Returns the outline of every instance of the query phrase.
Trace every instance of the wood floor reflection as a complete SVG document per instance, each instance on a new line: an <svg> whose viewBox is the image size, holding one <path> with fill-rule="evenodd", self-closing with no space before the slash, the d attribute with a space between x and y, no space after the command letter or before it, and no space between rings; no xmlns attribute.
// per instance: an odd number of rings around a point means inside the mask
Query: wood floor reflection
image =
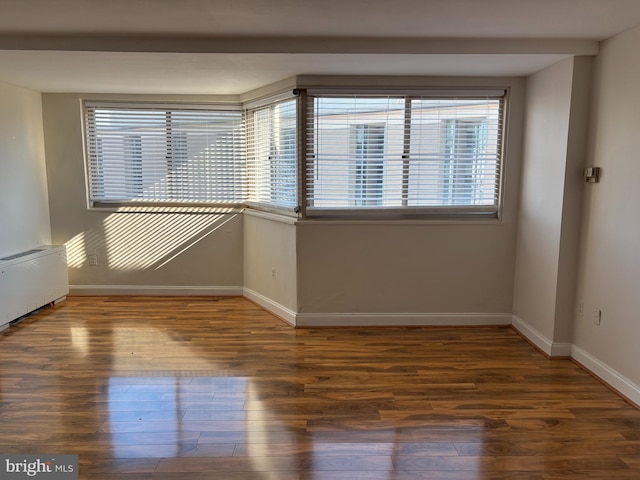
<svg viewBox="0 0 640 480"><path fill-rule="evenodd" d="M72 297L54 308L42 310L0 334L0 453L78 453L81 479L187 480L212 479L248 480L509 479L528 480L640 478L640 413L569 360L547 360L509 328L331 328L295 330L243 298L169 297Z"/></svg>

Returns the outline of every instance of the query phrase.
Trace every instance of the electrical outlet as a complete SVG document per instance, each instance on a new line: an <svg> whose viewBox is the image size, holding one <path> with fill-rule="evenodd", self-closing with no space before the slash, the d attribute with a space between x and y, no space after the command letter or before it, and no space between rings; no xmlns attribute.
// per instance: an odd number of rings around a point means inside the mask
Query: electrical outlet
<svg viewBox="0 0 640 480"><path fill-rule="evenodd" d="M277 270L276 272L276 267L272 267L271 271L271 275L274 280L276 278Z"/></svg>
<svg viewBox="0 0 640 480"><path fill-rule="evenodd" d="M582 302L581 301L578 305L578 311L577 313L579 317L582 317L584 312L584 303Z"/></svg>
<svg viewBox="0 0 640 480"><path fill-rule="evenodd" d="M594 308L593 313L593 323L596 325L600 325L601 323L601 319L602 313L600 309L598 308Z"/></svg>
<svg viewBox="0 0 640 480"><path fill-rule="evenodd" d="M98 258L97 254L92 254L88 255L88 262L89 266L97 266L98 264Z"/></svg>

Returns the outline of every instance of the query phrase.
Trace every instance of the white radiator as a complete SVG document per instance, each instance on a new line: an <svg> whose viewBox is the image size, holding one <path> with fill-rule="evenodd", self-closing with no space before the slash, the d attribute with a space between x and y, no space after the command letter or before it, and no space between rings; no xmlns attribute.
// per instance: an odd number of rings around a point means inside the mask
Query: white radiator
<svg viewBox="0 0 640 480"><path fill-rule="evenodd" d="M69 292L66 253L65 246L44 246L13 255L0 258L0 330L6 328L10 322L28 313L52 302L63 299Z"/></svg>

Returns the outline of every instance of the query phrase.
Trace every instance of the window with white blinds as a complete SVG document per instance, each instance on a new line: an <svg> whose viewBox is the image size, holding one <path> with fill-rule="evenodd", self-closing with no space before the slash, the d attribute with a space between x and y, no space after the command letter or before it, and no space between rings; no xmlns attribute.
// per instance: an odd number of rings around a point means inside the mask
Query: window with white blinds
<svg viewBox="0 0 640 480"><path fill-rule="evenodd" d="M500 199L502 139L505 91L482 95L457 92L451 95L326 94L308 92L306 107L305 186L307 215L397 212L401 214L475 214L498 215Z"/></svg>
<svg viewBox="0 0 640 480"><path fill-rule="evenodd" d="M245 138L243 110L230 107L212 107L84 102L84 113L89 199L92 206L138 202L159 204L170 203L242 204L245 199Z"/></svg>
<svg viewBox="0 0 640 480"><path fill-rule="evenodd" d="M244 205L292 211L302 204L302 215L401 215L424 214L497 216L501 206L502 138L506 92L502 90L464 92L376 92L356 93L316 89L301 92L304 105L299 105L300 99L284 93L242 108L240 104L222 106L100 102L84 102L84 120L89 200L93 207L144 203L156 205L171 204L238 206ZM298 111L306 112L304 119L298 120Z"/></svg>
<svg viewBox="0 0 640 480"><path fill-rule="evenodd" d="M248 200L249 204L292 209L298 205L297 200L297 116L297 99L288 99L248 110L246 114L247 142L247 168Z"/></svg>

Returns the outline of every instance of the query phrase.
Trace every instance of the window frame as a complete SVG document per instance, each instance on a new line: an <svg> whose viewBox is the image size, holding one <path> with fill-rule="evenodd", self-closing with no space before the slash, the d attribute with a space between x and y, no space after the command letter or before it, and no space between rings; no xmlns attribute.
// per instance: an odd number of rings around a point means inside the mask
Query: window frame
<svg viewBox="0 0 640 480"><path fill-rule="evenodd" d="M298 98L289 91L288 93L244 105L246 138L245 159L248 190L245 205L251 208L290 214L296 214L299 202L298 190L299 150ZM267 181L257 178L256 171L262 171ZM286 122L287 115L293 113L293 122ZM259 139L263 139L263 144L257 145ZM257 134L260 129L262 135ZM263 181L266 186L260 185Z"/></svg>
<svg viewBox="0 0 640 480"><path fill-rule="evenodd" d="M327 87L323 86L288 89L246 102L224 102L220 103L129 100L100 100L81 98L82 136L83 143L87 206L89 210L129 210L137 208L150 208L156 211L181 211L185 208L203 208L238 212L245 208L269 212L303 221L326 220L346 221L361 220L371 221L424 220L460 220L464 222L471 220L500 220L502 216L505 184L505 175L510 87L494 86L481 87L409 89L397 87L386 88L360 87ZM401 159L403 179L410 177L410 138L406 125L411 123L411 102L414 97L450 98L459 96L469 98L493 96L502 99L499 113L497 182L496 206L491 206L491 211L432 206L422 207L411 206L409 186L403 182L402 206L389 207L369 205L365 208L320 209L309 207L307 196L308 189L307 168L311 159L305 146L314 139L316 133L308 122L309 98L322 95L347 96L401 96L405 98L405 137ZM245 181L240 200L234 203L204 202L161 202L155 201L105 202L91 201L91 167L88 156L86 104L103 107L128 107L185 108L195 110L217 110L241 112L244 131L243 156L239 168L243 169ZM250 111L288 101L295 100L296 185L292 185L296 205L292 207L252 201L249 197L247 166L249 159L247 120ZM280 142L288 143L290 133L282 134ZM174 142L174 134L167 141L171 150ZM97 162L93 166L101 172L104 166ZM98 141L95 145L96 152L103 147ZM385 137L383 148L387 148Z"/></svg>
<svg viewBox="0 0 640 480"><path fill-rule="evenodd" d="M172 155L177 137L182 137L187 134L178 129L174 130L167 123L174 113L182 111L206 111L226 113L236 112L241 114L241 136L244 137L244 110L240 102L229 103L182 102L162 101L124 100L110 100L83 98L80 101L81 111L81 121L85 176L85 185L87 208L91 210L116 210L129 211L137 209L160 211L182 211L186 208L211 208L237 211L245 207L244 196L244 186L240 195L241 201L224 201L170 200L122 200L118 199L108 200L94 199L92 195L92 179L98 184L102 183L104 189L104 165L100 158L96 157L93 163L94 168L98 170L99 176L92 177L92 164L90 146L89 109L149 110L164 111L166 116L164 140L166 144L166 166L168 172L181 166L185 160L183 151L186 145L180 145L182 154L181 161L176 162ZM173 176L168 176L166 180L166 188L169 192L174 189L176 180ZM96 154L105 147L101 138L94 136ZM127 181L127 177L123 177L123 187ZM95 129L95 122L91 128ZM135 134L126 134L131 137ZM123 164L127 161L123 158ZM183 179L177 179L178 183Z"/></svg>
<svg viewBox="0 0 640 480"><path fill-rule="evenodd" d="M495 185L497 191L494 205L486 206L465 205L461 206L410 206L408 200L408 182L403 181L402 206L375 208L347 208L315 207L309 204L309 171L313 169L315 152L308 152L306 148L301 148L301 205L302 217L308 219L357 220L418 220L422 219L455 220L498 220L502 218L505 181L506 152L510 87L492 87L411 89L397 88L386 89L357 87L341 88L315 87L301 90L302 111L304 116L302 122L306 128L303 136L305 145L311 145L317 133L313 129L315 122L311 120L314 114L313 98L325 96L340 97L405 97L405 108L404 149L402 153L403 178L409 179L410 148L407 135L410 135L411 111L411 101L417 98L440 99L444 98L478 100L488 98L499 101L498 116Z"/></svg>

